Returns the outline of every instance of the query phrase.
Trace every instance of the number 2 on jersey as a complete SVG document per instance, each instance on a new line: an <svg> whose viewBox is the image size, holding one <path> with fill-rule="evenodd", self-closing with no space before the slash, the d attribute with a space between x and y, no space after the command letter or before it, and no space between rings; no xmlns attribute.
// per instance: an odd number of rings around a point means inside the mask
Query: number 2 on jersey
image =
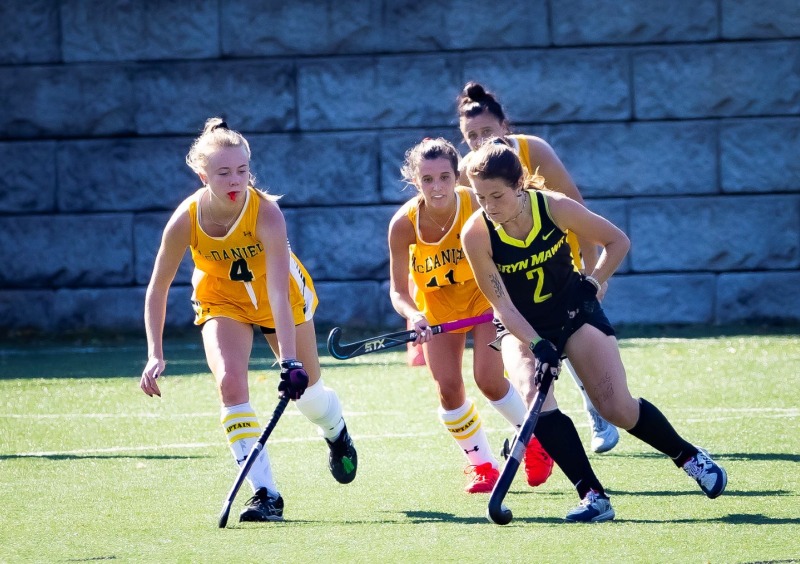
<svg viewBox="0 0 800 564"><path fill-rule="evenodd" d="M526 272L526 277L530 280L535 280L536 285L533 297L534 303L541 303L552 297L552 292L542 296L544 280L544 272L542 266L537 268L533 269Z"/></svg>

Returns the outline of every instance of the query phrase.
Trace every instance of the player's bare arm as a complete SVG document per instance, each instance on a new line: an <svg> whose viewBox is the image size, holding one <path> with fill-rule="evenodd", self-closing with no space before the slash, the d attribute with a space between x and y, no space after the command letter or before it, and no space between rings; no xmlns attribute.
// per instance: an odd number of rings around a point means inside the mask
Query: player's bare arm
<svg viewBox="0 0 800 564"><path fill-rule="evenodd" d="M562 230L569 230L603 249L594 269L586 271L602 284L610 278L619 266L630 248L630 241L623 231L604 218L596 214L574 201L561 195L553 193L546 194L550 212L553 219Z"/></svg>
<svg viewBox="0 0 800 564"><path fill-rule="evenodd" d="M536 156L533 160L539 163L539 174L544 177L547 188L565 195L585 206L585 202L573 179L552 147L543 139L533 136L528 136L528 142L531 154ZM599 255L597 247L589 240L578 236L578 241L586 271L590 272L595 268Z"/></svg>
<svg viewBox="0 0 800 564"><path fill-rule="evenodd" d="M486 225L480 212L476 212L466 223L462 232L462 243L466 257L472 269L479 288L493 306L494 314L509 331L524 343L534 340L539 337L531 325L525 320L513 304L492 258L490 241Z"/></svg>
<svg viewBox="0 0 800 564"><path fill-rule="evenodd" d="M191 233L190 218L187 210L188 206L185 201L173 214L164 230L145 298L145 326L148 345L148 359L140 381L140 388L149 396L162 395L155 380L163 373L165 366L162 342L168 292L190 242Z"/></svg>
<svg viewBox="0 0 800 564"><path fill-rule="evenodd" d="M281 359L297 359L294 321L289 300L289 269L290 255L287 240L287 231L284 217L277 203L262 197L257 226L257 236L264 245L267 264L267 283L269 300L274 319L279 348L279 355Z"/></svg>

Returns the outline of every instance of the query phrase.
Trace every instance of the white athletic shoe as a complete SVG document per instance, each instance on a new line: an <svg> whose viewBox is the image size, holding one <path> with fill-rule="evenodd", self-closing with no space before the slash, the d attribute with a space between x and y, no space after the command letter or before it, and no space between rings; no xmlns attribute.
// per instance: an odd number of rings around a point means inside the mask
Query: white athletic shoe
<svg viewBox="0 0 800 564"><path fill-rule="evenodd" d="M613 520L615 516L615 512L610 503L609 497L601 497L598 493L590 489L578 506L567 513L565 520L571 522L600 522Z"/></svg>
<svg viewBox="0 0 800 564"><path fill-rule="evenodd" d="M601 417L599 413L592 407L588 411L592 431L591 446L592 451L596 453L603 453L609 451L615 447L619 440L619 433L616 427Z"/></svg>
<svg viewBox="0 0 800 564"><path fill-rule="evenodd" d="M692 478L697 482L703 492L711 499L718 497L725 490L727 483L727 474L723 467L712 460L707 451L698 447L698 453L683 465L683 470Z"/></svg>

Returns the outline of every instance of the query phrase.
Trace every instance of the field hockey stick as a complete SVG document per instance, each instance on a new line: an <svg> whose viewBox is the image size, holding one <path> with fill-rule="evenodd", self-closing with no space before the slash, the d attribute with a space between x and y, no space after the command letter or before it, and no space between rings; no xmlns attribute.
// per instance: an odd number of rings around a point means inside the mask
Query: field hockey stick
<svg viewBox="0 0 800 564"><path fill-rule="evenodd" d="M417 340L418 334L413 330L407 330L386 334L347 344L340 342L342 329L336 326L331 331L327 340L328 351L333 357L339 360L345 360L365 354L396 347ZM433 335L444 333L488 322L494 318L491 313L478 316L450 322L446 322L438 325L430 326Z"/></svg>
<svg viewBox="0 0 800 564"><path fill-rule="evenodd" d="M219 518L219 528L225 528L227 523L232 504L249 471L257 458L288 404L290 400L289 395L281 397L267 425L258 440L253 446L244 463L241 467L238 475L224 503Z"/></svg>
<svg viewBox="0 0 800 564"><path fill-rule="evenodd" d="M508 492L522 460L527 446L530 441L537 423L544 402L552 384L554 377L549 367L546 373L541 373L538 367L536 377L541 379L539 387L521 428L513 442L510 453L502 472L491 493L487 510L487 518L492 522L499 525L504 525L510 523L513 517L512 511L502 503ZM559 355L561 355L577 311L568 313L573 315L568 317L567 322L561 334L557 350Z"/></svg>

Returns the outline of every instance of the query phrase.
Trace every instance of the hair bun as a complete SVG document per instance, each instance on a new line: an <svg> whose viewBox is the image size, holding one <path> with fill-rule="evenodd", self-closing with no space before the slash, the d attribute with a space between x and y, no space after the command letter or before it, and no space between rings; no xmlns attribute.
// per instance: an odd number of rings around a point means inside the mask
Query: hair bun
<svg viewBox="0 0 800 564"><path fill-rule="evenodd" d="M475 101L479 102L487 98L487 94L483 86L476 82L469 82L464 89L464 93L466 97Z"/></svg>

